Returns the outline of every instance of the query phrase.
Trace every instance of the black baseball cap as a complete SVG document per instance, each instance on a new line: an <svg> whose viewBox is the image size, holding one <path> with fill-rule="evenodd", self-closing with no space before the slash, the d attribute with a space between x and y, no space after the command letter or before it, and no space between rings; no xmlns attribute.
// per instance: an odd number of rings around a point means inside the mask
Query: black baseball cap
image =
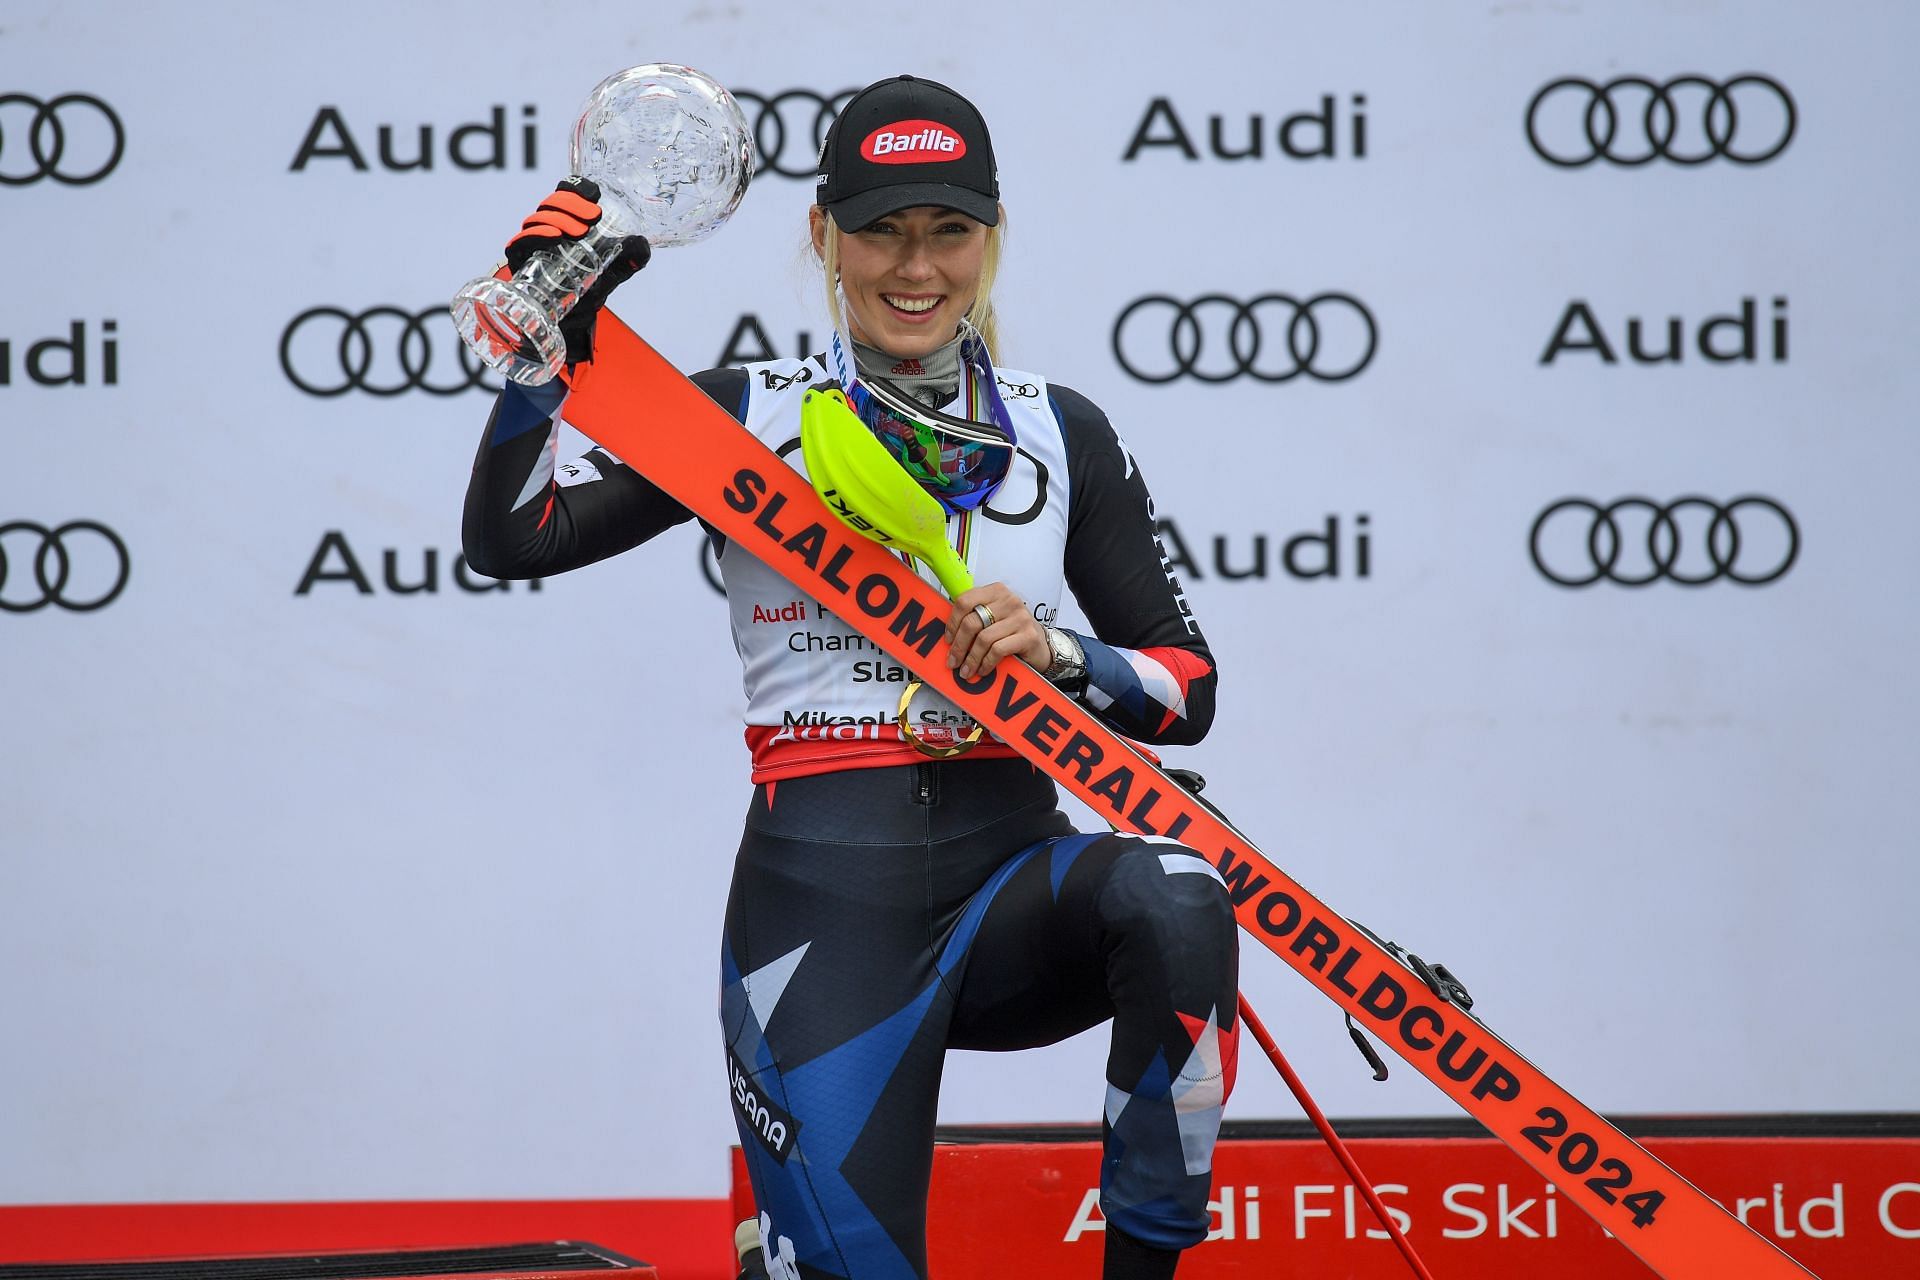
<svg viewBox="0 0 1920 1280"><path fill-rule="evenodd" d="M906 74L874 83L853 96L828 130L819 159L816 200L843 230L857 230L904 208L930 205L955 209L987 225L999 221L997 172L987 126L975 106L947 85Z"/></svg>

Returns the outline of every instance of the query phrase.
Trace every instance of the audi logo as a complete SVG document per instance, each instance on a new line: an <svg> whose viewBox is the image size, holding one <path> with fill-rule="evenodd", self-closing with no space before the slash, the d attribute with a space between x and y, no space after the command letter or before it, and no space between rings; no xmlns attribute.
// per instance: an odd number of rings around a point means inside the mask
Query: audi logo
<svg viewBox="0 0 1920 1280"><path fill-rule="evenodd" d="M487 368L459 339L444 304L413 311L383 304L355 313L334 306L316 306L300 313L288 324L279 344L279 359L287 378L300 390L316 397L335 397L357 389L375 396L388 397L415 390L446 397L475 389L498 390L499 382L487 379Z"/></svg>
<svg viewBox="0 0 1920 1280"><path fill-rule="evenodd" d="M1719 156L1741 165L1761 164L1779 155L1790 143L1798 123L1794 98L1779 82L1760 74L1743 74L1721 83L1690 73L1659 83L1641 76L1621 76L1601 84L1578 77L1559 78L1543 86L1528 104L1526 124L1530 145L1541 158L1557 166L1576 169L1603 159L1617 166L1636 167L1663 158L1682 166L1701 165Z"/></svg>
<svg viewBox="0 0 1920 1280"><path fill-rule="evenodd" d="M52 528L34 522L14 520L0 525L0 612L28 613L53 605L74 612L90 612L106 606L120 595L130 575L130 560L124 541L109 527L91 520L74 520Z"/></svg>
<svg viewBox="0 0 1920 1280"><path fill-rule="evenodd" d="M1663 579L1689 588L1724 579L1746 586L1766 585L1784 576L1796 560L1801 545L1797 523L1784 506L1770 497L1746 495L1723 504L1701 496L1685 496L1663 504L1644 497L1626 497L1604 505L1582 498L1563 498L1544 509L1533 523L1529 542L1533 564L1546 579L1562 587L1581 588L1605 580L1627 587L1642 587Z"/></svg>
<svg viewBox="0 0 1920 1280"><path fill-rule="evenodd" d="M1245 375L1262 382L1283 383L1301 375L1334 383L1354 377L1366 367L1377 350L1378 335L1374 317L1360 300L1343 292L1323 292L1301 300L1284 293L1266 293L1245 302L1222 294L1207 294L1187 302L1159 293L1134 300L1117 316L1112 335L1112 349L1119 365L1138 381L1160 385L1188 375L1201 382L1224 383Z"/></svg>
<svg viewBox="0 0 1920 1280"><path fill-rule="evenodd" d="M755 174L770 172L787 178L810 179L816 175L820 150L833 120L859 90L850 87L830 96L803 89L788 89L769 96L751 91L731 90L744 110L753 103L752 133L756 151Z"/></svg>
<svg viewBox="0 0 1920 1280"><path fill-rule="evenodd" d="M125 138L123 124L115 111L102 100L89 94L69 93L45 101L30 95L13 92L0 95L0 185L22 186L46 179L69 185L88 185L99 181L116 167L124 152Z"/></svg>

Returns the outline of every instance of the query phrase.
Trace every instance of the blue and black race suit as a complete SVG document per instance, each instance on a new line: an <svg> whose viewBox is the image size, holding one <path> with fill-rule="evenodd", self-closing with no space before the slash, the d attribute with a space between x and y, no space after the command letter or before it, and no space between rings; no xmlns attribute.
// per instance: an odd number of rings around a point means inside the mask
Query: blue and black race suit
<svg viewBox="0 0 1920 1280"><path fill-rule="evenodd" d="M746 677L755 780L726 910L721 962L727 1082L763 1223L767 1263L775 1276L924 1280L926 1202L939 1080L947 1048L1011 1049L1052 1043L1110 1019L1101 1194L1110 1240L1170 1252L1198 1243L1207 1233L1212 1150L1236 1064L1237 932L1226 890L1212 865L1174 842L1071 830L1050 780L998 744L936 764L899 739L888 705L868 716L851 664L878 658L770 569L715 536ZM1214 663L1156 539L1150 496L1135 460L1090 400L1029 373L1004 370L1025 459L975 522L949 530L981 581L1004 581L1038 610L1058 606L1061 577L1092 624L1084 705L1119 731L1147 744L1197 741L1213 717ZM508 386L491 416L465 504L465 552L475 570L501 578L546 576L616 554L692 517L685 508L602 448L557 464L557 395ZM826 377L818 358L699 373L696 384L798 469L798 394Z"/></svg>

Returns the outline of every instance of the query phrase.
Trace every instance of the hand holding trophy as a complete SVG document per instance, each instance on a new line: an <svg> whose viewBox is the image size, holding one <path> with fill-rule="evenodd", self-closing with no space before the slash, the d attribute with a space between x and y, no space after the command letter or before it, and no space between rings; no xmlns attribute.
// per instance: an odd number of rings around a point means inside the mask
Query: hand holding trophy
<svg viewBox="0 0 1920 1280"><path fill-rule="evenodd" d="M711 234L730 217L742 199L752 175L751 137L744 115L730 94L710 77L684 66L660 63L637 66L608 77L594 88L575 126L570 152L571 171L598 183L603 216L586 236L534 256L508 281L487 274L472 281L455 296L451 308L460 337L490 367L513 381L534 386L552 380L564 367L567 347L559 324L619 252L626 236L644 235L653 248L689 244Z"/></svg>

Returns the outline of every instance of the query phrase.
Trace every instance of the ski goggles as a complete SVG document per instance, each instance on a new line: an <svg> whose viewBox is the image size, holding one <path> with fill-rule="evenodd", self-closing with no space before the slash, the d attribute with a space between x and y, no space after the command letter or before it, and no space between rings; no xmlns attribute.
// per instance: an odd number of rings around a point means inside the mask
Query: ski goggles
<svg viewBox="0 0 1920 1280"><path fill-rule="evenodd" d="M1007 474L1014 454L1012 438L995 424L958 418L921 405L897 387L877 378L861 380L853 399L858 413L903 469L931 493L955 510L971 510L985 501Z"/></svg>
<svg viewBox="0 0 1920 1280"><path fill-rule="evenodd" d="M844 381L849 403L904 470L953 512L970 511L985 504L1010 471L1017 442L1009 416L999 396L992 367L978 338L969 334L962 346L962 394L969 416L961 417L931 408L889 380L872 376ZM848 363L836 334L834 355L836 368L844 370Z"/></svg>

